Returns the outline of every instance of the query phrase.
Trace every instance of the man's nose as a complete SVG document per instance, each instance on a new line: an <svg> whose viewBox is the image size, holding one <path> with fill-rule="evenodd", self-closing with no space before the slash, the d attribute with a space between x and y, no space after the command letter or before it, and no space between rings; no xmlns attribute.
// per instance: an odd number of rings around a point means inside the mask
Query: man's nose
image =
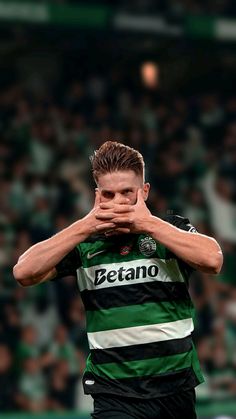
<svg viewBox="0 0 236 419"><path fill-rule="evenodd" d="M115 194L114 199L114 203L121 204L127 204L127 198L126 198L121 194Z"/></svg>

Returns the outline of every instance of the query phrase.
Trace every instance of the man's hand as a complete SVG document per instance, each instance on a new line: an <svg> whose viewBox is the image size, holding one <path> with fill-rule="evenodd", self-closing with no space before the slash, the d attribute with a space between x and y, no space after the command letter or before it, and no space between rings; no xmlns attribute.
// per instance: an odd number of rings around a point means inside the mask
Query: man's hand
<svg viewBox="0 0 236 419"><path fill-rule="evenodd" d="M95 192L95 200L94 205L91 211L82 219L85 232L86 232L86 236L90 236L89 235L97 232L104 233L113 229L117 226L116 225L112 220L111 217L105 217L101 218L96 215L100 213L101 196L100 193L97 189Z"/></svg>
<svg viewBox="0 0 236 419"><path fill-rule="evenodd" d="M145 225L151 217L151 214L146 205L142 193L142 189L139 189L137 193L137 200L135 205L130 205L128 199L124 199L122 202L116 203L114 200L113 202L101 203L99 206L101 210L96 213L96 218L105 222L109 221L114 224L114 227L108 230L107 235L111 235L115 233L130 233L128 232L136 233L140 233L145 232Z"/></svg>

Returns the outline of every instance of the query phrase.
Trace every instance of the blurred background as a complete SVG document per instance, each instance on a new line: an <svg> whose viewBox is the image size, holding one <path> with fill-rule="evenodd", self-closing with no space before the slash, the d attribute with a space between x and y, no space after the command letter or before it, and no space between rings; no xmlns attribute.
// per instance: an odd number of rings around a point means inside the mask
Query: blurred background
<svg viewBox="0 0 236 419"><path fill-rule="evenodd" d="M197 408L200 419L224 416L236 417L236 278L236 51L236 2L232 0L164 0L96 1L84 3L77 1L25 1L0 0L0 314L0 406L1 418L30 418L37 413L40 418L60 417L86 419L91 408L90 396L83 396L81 377L88 351L83 310L75 279L71 277L27 289L18 286L12 277L12 268L21 254L33 244L51 236L88 212L93 202L94 188L90 172L89 155L106 140L113 139L134 147L142 152L146 162L147 181L152 185L149 202L150 209L158 216L176 213L188 217L198 231L216 237L224 251L224 264L221 274L216 277L196 272L192 276L190 289L196 309L196 331L194 336L206 382L197 388Z"/></svg>

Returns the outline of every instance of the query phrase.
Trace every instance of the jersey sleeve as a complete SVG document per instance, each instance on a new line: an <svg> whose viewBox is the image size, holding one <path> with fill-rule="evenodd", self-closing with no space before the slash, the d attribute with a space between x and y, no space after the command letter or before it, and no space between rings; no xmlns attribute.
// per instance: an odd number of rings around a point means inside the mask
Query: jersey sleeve
<svg viewBox="0 0 236 419"><path fill-rule="evenodd" d="M170 215L166 217L165 220L166 221L180 229L194 233L197 233L197 231L195 227L191 224L188 218L177 215Z"/></svg>
<svg viewBox="0 0 236 419"><path fill-rule="evenodd" d="M193 233L197 233L197 231L195 227L191 224L188 218L177 215L170 215L163 219L176 227L189 232ZM195 269L180 258L177 258L180 267L186 278L188 278Z"/></svg>
<svg viewBox="0 0 236 419"><path fill-rule="evenodd" d="M76 276L76 271L81 265L81 260L79 252L80 251L76 248L75 248L65 256L56 266L57 274L55 279L60 278L66 277L67 276Z"/></svg>

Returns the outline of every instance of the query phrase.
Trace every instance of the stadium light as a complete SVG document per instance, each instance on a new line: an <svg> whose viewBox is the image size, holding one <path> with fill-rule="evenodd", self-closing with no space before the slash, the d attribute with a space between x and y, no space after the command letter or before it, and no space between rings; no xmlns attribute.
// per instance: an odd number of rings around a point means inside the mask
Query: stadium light
<svg viewBox="0 0 236 419"><path fill-rule="evenodd" d="M141 66L141 75L143 84L147 87L153 89L158 87L159 83L159 67L156 63L152 62L143 62Z"/></svg>

